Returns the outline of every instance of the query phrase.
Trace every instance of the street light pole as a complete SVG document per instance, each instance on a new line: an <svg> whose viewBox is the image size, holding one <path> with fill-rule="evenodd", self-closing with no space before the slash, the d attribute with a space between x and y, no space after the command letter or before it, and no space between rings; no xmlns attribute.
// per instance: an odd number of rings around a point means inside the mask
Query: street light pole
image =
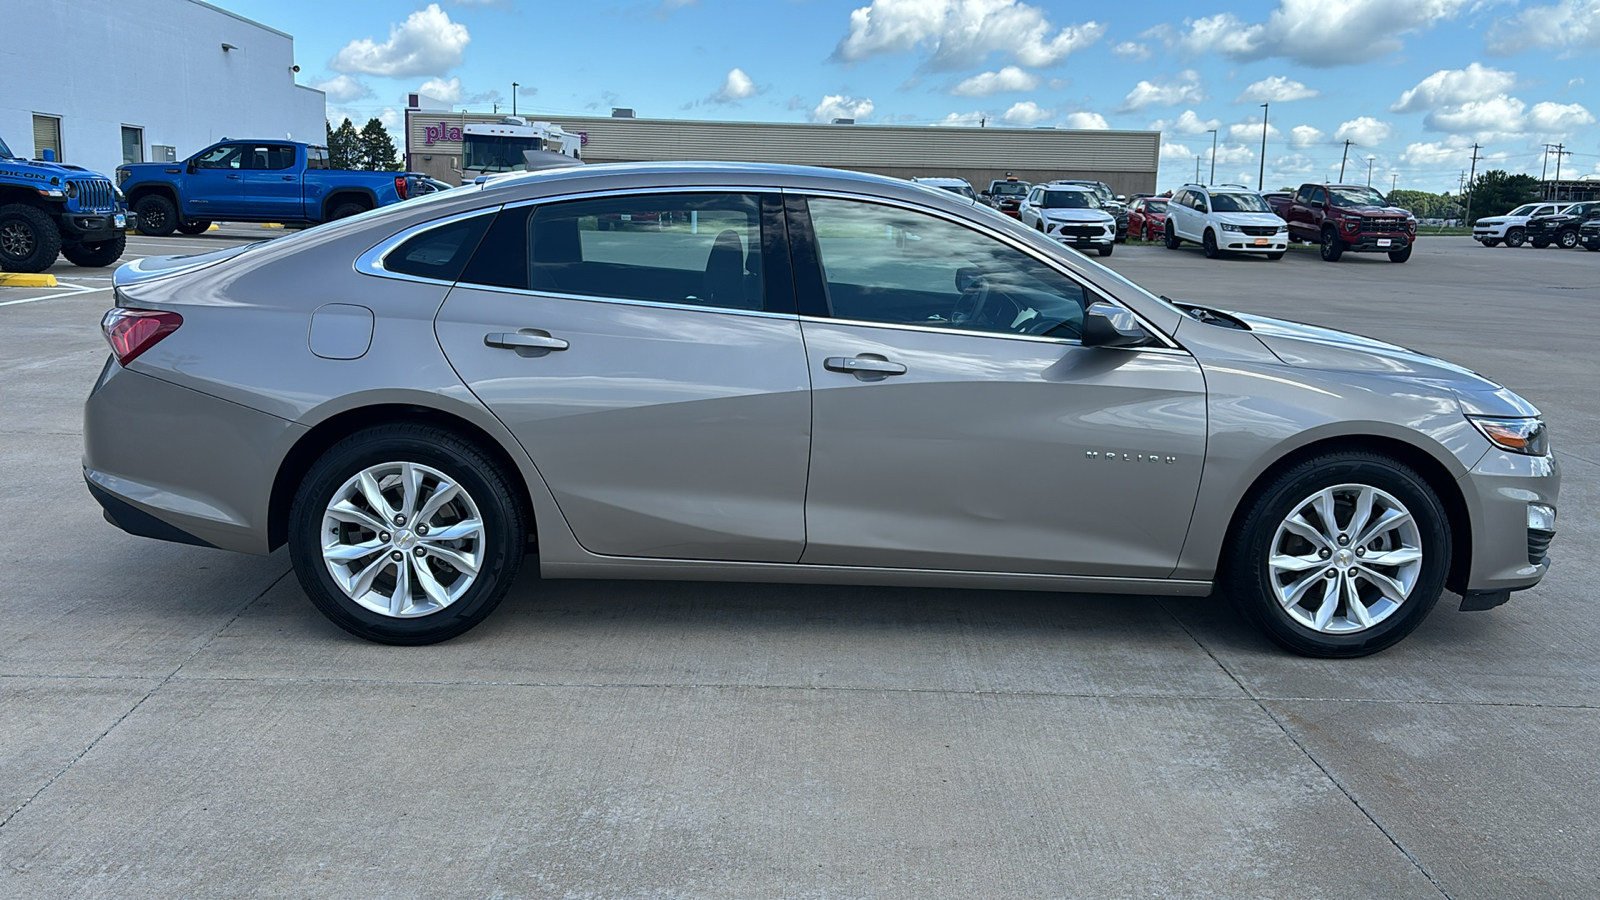
<svg viewBox="0 0 1600 900"><path fill-rule="evenodd" d="M512 103L512 115L516 117L517 111L516 101L517 97L517 91L519 87L519 83L513 81L512 86L513 90Z"/></svg>
<svg viewBox="0 0 1600 900"><path fill-rule="evenodd" d="M1258 176L1258 191L1264 190L1264 176L1265 154L1268 124L1269 104L1264 102L1260 105L1264 109L1263 116L1263 126L1261 150L1260 169Z"/></svg>
<svg viewBox="0 0 1600 900"><path fill-rule="evenodd" d="M1209 184L1215 185L1215 167L1217 147L1217 129L1208 129L1213 135L1213 145L1211 157L1211 171Z"/></svg>

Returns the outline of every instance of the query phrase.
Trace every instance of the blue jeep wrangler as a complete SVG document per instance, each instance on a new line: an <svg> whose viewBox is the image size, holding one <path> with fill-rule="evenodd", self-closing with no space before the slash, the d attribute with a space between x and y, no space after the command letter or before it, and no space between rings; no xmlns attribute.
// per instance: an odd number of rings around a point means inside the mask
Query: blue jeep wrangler
<svg viewBox="0 0 1600 900"><path fill-rule="evenodd" d="M129 216L119 207L117 190L110 179L76 166L17 158L0 139L0 272L39 273L53 265L60 254L78 266L103 267L115 263L124 252Z"/></svg>

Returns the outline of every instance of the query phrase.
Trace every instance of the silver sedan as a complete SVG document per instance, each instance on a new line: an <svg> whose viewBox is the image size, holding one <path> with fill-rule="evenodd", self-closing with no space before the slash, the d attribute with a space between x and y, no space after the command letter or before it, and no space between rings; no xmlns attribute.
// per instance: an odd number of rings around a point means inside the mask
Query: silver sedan
<svg viewBox="0 0 1600 900"><path fill-rule="evenodd" d="M252 246L187 258L143 259L121 268L103 328L114 350L86 403L84 476L110 521L133 534L261 554L286 544L304 592L334 623L363 638L404 645L458 636L487 617L530 557L544 576L878 584L1202 596L1220 588L1274 641L1293 652L1338 658L1370 654L1403 639L1450 589L1467 609L1489 609L1544 577L1560 478L1538 410L1511 392L1460 367L1358 336L1169 302L985 207L904 181L821 169L727 164L606 165L506 176Z"/></svg>

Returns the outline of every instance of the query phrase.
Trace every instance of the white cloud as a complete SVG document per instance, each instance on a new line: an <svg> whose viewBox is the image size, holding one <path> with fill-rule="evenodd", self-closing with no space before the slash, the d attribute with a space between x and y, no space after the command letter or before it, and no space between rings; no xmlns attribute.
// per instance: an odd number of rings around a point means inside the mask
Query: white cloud
<svg viewBox="0 0 1600 900"><path fill-rule="evenodd" d="M1273 76L1253 83L1239 94L1235 101L1241 103L1259 103L1263 102L1274 103L1285 102L1316 97L1320 93L1298 81L1292 80L1284 76Z"/></svg>
<svg viewBox="0 0 1600 900"><path fill-rule="evenodd" d="M1251 162L1256 159L1256 153L1249 145L1241 144L1221 144L1217 150L1216 159L1220 165L1230 165Z"/></svg>
<svg viewBox="0 0 1600 900"><path fill-rule="evenodd" d="M712 103L732 103L757 95L760 91L749 76L739 68L734 68L729 71L721 88L709 98Z"/></svg>
<svg viewBox="0 0 1600 900"><path fill-rule="evenodd" d="M1549 134L1564 133L1577 128L1595 123L1596 117L1580 104L1559 104L1551 102L1540 102L1533 106L1526 119L1526 127L1531 131Z"/></svg>
<svg viewBox="0 0 1600 900"><path fill-rule="evenodd" d="M333 106L328 106L326 113L327 119L336 127L346 118L350 119L354 127L359 130L372 118L376 117L397 140L397 146L401 137L397 132L403 127L404 119L402 112L397 107L384 107L374 116L370 109L359 110ZM323 138L318 137L310 139L314 142L320 142Z"/></svg>
<svg viewBox="0 0 1600 900"><path fill-rule="evenodd" d="M1163 140L1160 145L1160 157L1162 161L1175 162L1188 161L1194 159L1197 155L1187 145Z"/></svg>
<svg viewBox="0 0 1600 900"><path fill-rule="evenodd" d="M984 72L966 79L951 89L950 93L958 96L981 97L1003 92L1029 91L1039 86L1040 77L1015 66L1006 66L995 72Z"/></svg>
<svg viewBox="0 0 1600 900"><path fill-rule="evenodd" d="M1470 158L1470 148L1453 146L1447 142L1410 143L1400 157L1402 163L1423 166L1437 166L1458 161L1464 161Z"/></svg>
<svg viewBox="0 0 1600 900"><path fill-rule="evenodd" d="M1122 58L1132 61L1143 61L1149 59L1151 55L1151 51L1148 45L1140 42L1125 41L1113 46L1113 53Z"/></svg>
<svg viewBox="0 0 1600 900"><path fill-rule="evenodd" d="M1008 53L1022 65L1038 67L1055 65L1074 52L1097 42L1104 32L1104 26L1094 22L1055 28L1042 9L1014 0L877 0L850 13L849 32L840 40L831 58L847 63L920 49L930 53L925 66L938 72L979 65L992 52Z"/></svg>
<svg viewBox="0 0 1600 900"><path fill-rule="evenodd" d="M1202 120L1192 109L1184 111L1176 120L1155 120L1148 125L1149 130L1182 134L1199 134L1208 132L1213 129L1220 129L1221 123L1219 119Z"/></svg>
<svg viewBox="0 0 1600 900"><path fill-rule="evenodd" d="M1373 147L1388 139L1393 131L1392 126L1370 117L1363 116L1343 123L1336 131L1334 136L1336 140L1350 140L1361 147Z"/></svg>
<svg viewBox="0 0 1600 900"><path fill-rule="evenodd" d="M388 42L380 44L368 38L355 39L341 49L329 63L329 68L342 73L363 73L385 77L439 75L462 63L464 51L471 38L467 27L452 21L436 2L414 12L399 26L391 24Z"/></svg>
<svg viewBox="0 0 1600 900"><path fill-rule="evenodd" d="M1391 112L1418 112L1486 100L1509 90L1516 82L1516 73L1494 69L1473 61L1465 69L1437 71L1425 78L1413 88L1404 92L1396 103L1389 108Z"/></svg>
<svg viewBox="0 0 1600 900"><path fill-rule="evenodd" d="M1330 67L1368 61L1403 49L1402 36L1428 30L1438 23L1453 17L1472 4L1474 0L1341 0L1335 4L1320 0L1280 0L1265 22L1248 23L1230 12L1184 22L1183 30L1161 25L1146 34L1165 38L1171 47L1187 54L1214 52L1243 62L1281 56L1312 67Z"/></svg>
<svg viewBox="0 0 1600 900"><path fill-rule="evenodd" d="M1561 0L1557 3L1523 9L1518 15L1497 21L1488 34L1487 49L1497 55L1512 55L1531 49L1570 51L1600 48L1600 0Z"/></svg>
<svg viewBox="0 0 1600 900"><path fill-rule="evenodd" d="M1237 142L1259 143L1262 136L1262 123L1257 122L1247 122L1230 125L1227 130L1227 138ZM1274 141L1280 140L1282 135L1278 128L1268 123L1266 131L1268 139Z"/></svg>
<svg viewBox="0 0 1600 900"><path fill-rule="evenodd" d="M1519 132L1523 130L1525 103L1519 99L1502 94L1483 100L1473 101L1432 111L1424 119L1424 125L1431 130L1454 133L1487 132Z"/></svg>
<svg viewBox="0 0 1600 900"><path fill-rule="evenodd" d="M311 82L310 86L325 93L328 101L337 104L346 104L372 95L372 90L358 79L349 75L341 74L325 81Z"/></svg>
<svg viewBox="0 0 1600 900"><path fill-rule="evenodd" d="M1021 101L1010 107L1002 116L1007 121L1031 125L1051 117L1053 113L1051 109L1041 107L1033 101Z"/></svg>
<svg viewBox="0 0 1600 900"><path fill-rule="evenodd" d="M417 92L433 98L453 104L461 102L463 95L462 83L460 77L453 77L447 80L442 78L432 78L422 83Z"/></svg>
<svg viewBox="0 0 1600 900"><path fill-rule="evenodd" d="M1207 99L1199 74L1193 70L1185 70L1173 81L1154 82L1142 80L1127 94L1119 110L1123 112L1135 111L1151 106L1169 106L1184 103L1200 103Z"/></svg>
<svg viewBox="0 0 1600 900"><path fill-rule="evenodd" d="M1289 154L1269 162L1269 167L1275 174L1308 174L1318 168L1315 160L1302 154Z"/></svg>
<svg viewBox="0 0 1600 900"><path fill-rule="evenodd" d="M1109 130L1109 125L1106 119L1098 113L1079 111L1066 116L1063 123L1066 128L1076 130Z"/></svg>
<svg viewBox="0 0 1600 900"><path fill-rule="evenodd" d="M982 111L973 111L965 113L951 113L935 125L943 127L979 127L988 116Z"/></svg>
<svg viewBox="0 0 1600 900"><path fill-rule="evenodd" d="M1308 147L1322 142L1326 137L1325 133L1314 127L1305 125L1291 127L1289 142L1290 146L1298 148Z"/></svg>
<svg viewBox="0 0 1600 900"><path fill-rule="evenodd" d="M829 123L836 118L865 119L870 116L874 108L873 101L866 98L858 99L845 95L826 95L822 100L810 113L810 117L813 122Z"/></svg>

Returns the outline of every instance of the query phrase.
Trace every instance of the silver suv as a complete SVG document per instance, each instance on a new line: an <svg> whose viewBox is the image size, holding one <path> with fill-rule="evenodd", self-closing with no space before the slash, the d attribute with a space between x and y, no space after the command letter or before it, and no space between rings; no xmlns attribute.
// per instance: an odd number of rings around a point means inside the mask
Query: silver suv
<svg viewBox="0 0 1600 900"><path fill-rule="evenodd" d="M1221 589L1278 644L1307 655L1360 656L1394 644L1418 625L1448 588L1483 609L1541 581L1554 528L1560 475L1537 410L1512 392L1456 366L1368 338L1166 301L984 206L892 178L786 166L667 163L602 165L503 176L263 243L186 258L145 258L119 269L103 328L113 350L86 403L84 477L111 522L134 534L261 554L285 544L304 592L335 623L361 637L404 645L446 640L483 621L529 561L546 577L785 581L1199 596ZM622 215L658 223L654 229L601 229Z"/></svg>

